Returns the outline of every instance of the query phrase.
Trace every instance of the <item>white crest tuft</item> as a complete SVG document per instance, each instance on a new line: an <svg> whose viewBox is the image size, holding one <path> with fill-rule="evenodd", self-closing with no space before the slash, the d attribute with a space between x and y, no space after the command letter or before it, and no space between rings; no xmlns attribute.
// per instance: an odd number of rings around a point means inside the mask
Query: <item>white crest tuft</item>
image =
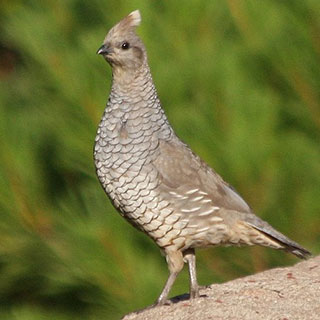
<svg viewBox="0 0 320 320"><path fill-rule="evenodd" d="M139 10L136 10L132 12L128 15L128 18L130 18L130 25L134 27L139 26L141 22L141 15Z"/></svg>

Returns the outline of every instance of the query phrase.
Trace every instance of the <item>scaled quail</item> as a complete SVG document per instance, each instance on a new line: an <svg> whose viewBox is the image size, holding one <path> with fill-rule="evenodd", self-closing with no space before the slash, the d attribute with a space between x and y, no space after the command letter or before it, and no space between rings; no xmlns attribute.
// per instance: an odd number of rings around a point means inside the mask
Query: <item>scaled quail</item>
<svg viewBox="0 0 320 320"><path fill-rule="evenodd" d="M283 249L301 258L306 257L311 253L271 227L268 223L256 216L239 194L177 137L169 123L158 98L147 61L146 48L134 30L141 22L140 12L136 9L112 28L107 35L102 45L97 52L112 66L112 82L111 91L107 105L97 131L94 149L94 159L98 177L103 188L115 207L125 219L153 239L165 255L170 274L156 304L161 305L167 301L169 292L178 274L182 270L184 263L188 263L190 278L190 298L199 297L199 288L196 275L195 248L222 245L260 245L278 249Z"/></svg>

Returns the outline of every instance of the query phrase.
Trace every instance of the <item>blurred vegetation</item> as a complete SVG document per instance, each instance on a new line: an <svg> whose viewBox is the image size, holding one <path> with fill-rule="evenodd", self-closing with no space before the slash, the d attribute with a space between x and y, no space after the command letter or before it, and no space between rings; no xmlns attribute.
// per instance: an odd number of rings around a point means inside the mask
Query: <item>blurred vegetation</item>
<svg viewBox="0 0 320 320"><path fill-rule="evenodd" d="M315 253L320 249L320 5L319 0L263 1L207 1L203 0L173 1L27 0L9 0L0 2L0 133L1 137L0 200L0 318L18 320L67 319L116 319L126 313L150 304L157 298L167 277L167 267L156 246L145 236L126 223L113 209L98 182L92 160L92 149L96 129L108 95L111 76L110 68L96 52L109 28L134 9L141 9L143 21L139 31L148 49L150 64L162 103L172 124L181 138L185 141L239 191L257 213L277 228ZM198 251L198 271L201 284L225 281L276 266L292 264L296 259L282 252L257 247L251 248L218 248ZM172 295L189 290L186 269L176 283Z"/></svg>

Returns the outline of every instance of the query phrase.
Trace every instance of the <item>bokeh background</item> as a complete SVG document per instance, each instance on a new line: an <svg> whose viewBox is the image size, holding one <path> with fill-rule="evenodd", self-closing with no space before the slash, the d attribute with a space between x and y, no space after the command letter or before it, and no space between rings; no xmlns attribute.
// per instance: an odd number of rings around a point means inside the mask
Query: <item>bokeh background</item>
<svg viewBox="0 0 320 320"><path fill-rule="evenodd" d="M111 76L110 68L103 59L95 54L109 28L130 12L139 8L143 18L139 33L145 42L154 79L164 108L178 135L234 186L258 214L278 229L317 254L320 249L320 0L262 1L222 1L190 0L186 1L62 0L1 0L0 5L0 161L0 318L13 320L72 319L117 319L122 315L150 304L157 298L167 277L167 266L157 247L144 235L133 228L118 215L110 204L96 178L92 155L94 137L109 91ZM198 272L201 285L226 281L273 267L293 264L298 260L285 253L265 248L218 248L198 251ZM188 291L188 274L184 269L172 292L172 296Z"/></svg>

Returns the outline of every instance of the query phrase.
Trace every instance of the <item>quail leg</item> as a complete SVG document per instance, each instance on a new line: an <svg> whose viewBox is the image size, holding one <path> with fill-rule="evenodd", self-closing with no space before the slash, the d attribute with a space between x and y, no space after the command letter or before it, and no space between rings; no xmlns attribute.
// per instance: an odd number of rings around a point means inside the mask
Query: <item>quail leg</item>
<svg viewBox="0 0 320 320"><path fill-rule="evenodd" d="M162 305L166 303L169 293L175 281L177 276L182 269L184 264L184 262L182 254L180 251L169 251L167 252L166 253L166 259L167 261L170 274L166 283L159 297L156 302L156 305Z"/></svg>
<svg viewBox="0 0 320 320"><path fill-rule="evenodd" d="M157 300L156 305L163 305L166 303L168 296L169 293L171 289L173 284L175 281L178 274L178 272L173 272L172 274L171 272L164 287L158 299Z"/></svg>
<svg viewBox="0 0 320 320"><path fill-rule="evenodd" d="M193 249L188 249L184 254L184 261L188 262L190 281L190 297L191 299L198 298L199 296L199 286L197 281L196 268L196 263L195 250Z"/></svg>

